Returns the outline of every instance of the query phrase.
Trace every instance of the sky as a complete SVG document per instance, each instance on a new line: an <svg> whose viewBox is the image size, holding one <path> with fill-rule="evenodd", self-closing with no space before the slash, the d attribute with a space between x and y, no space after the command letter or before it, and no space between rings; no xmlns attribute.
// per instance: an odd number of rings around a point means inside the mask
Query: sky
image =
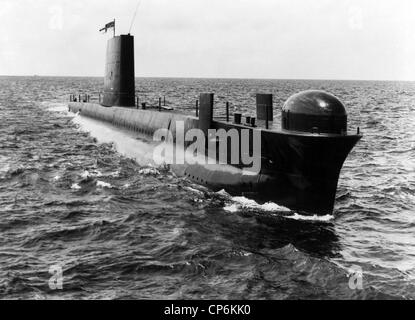
<svg viewBox="0 0 415 320"><path fill-rule="evenodd" d="M142 0L131 32L135 37L136 77L201 77L224 78L389 80L404 80L415 81L415 0ZM101 34L97 31L108 22L116 19L116 34L128 34L138 0L0 0L0 75L100 76L104 75L106 42L113 33Z"/></svg>

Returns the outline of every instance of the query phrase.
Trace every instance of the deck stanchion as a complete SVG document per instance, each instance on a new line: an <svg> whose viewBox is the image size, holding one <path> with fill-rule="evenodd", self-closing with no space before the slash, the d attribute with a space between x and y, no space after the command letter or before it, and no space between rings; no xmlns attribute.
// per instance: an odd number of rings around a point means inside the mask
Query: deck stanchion
<svg viewBox="0 0 415 320"><path fill-rule="evenodd" d="M268 131L269 127L269 113L267 109L266 114L266 128Z"/></svg>
<svg viewBox="0 0 415 320"><path fill-rule="evenodd" d="M226 102L226 121L228 122L230 121L229 116L230 118L229 111L229 106L230 106L229 102Z"/></svg>
<svg viewBox="0 0 415 320"><path fill-rule="evenodd" d="M235 113L234 116L234 123L240 125L242 120L242 114L240 113Z"/></svg>

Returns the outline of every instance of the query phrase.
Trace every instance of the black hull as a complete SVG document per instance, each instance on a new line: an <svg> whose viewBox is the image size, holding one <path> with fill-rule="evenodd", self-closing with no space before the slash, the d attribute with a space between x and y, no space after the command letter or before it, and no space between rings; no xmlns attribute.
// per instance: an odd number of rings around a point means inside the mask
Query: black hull
<svg viewBox="0 0 415 320"><path fill-rule="evenodd" d="M262 157L261 172L257 175L247 175L231 169L219 169L213 166L208 169L204 166L189 166L186 171L188 177L197 182L201 182L215 190L223 189L233 195L243 195L262 203L271 201L297 211L307 214L325 215L333 212L340 173L344 163L349 154L360 139L361 135L324 135L301 133L267 131L262 130ZM235 128L235 125L221 122L214 122L215 129L226 129Z"/></svg>
<svg viewBox="0 0 415 320"><path fill-rule="evenodd" d="M242 195L260 202L273 202L304 214L315 215L327 215L333 212L338 182L342 167L347 157L357 142L361 139L361 135L316 134L282 131L274 131L248 127L225 122L213 121L211 129L240 130L245 129L256 130L261 133L261 171L254 173L246 172L246 168L223 164L209 165L176 165L172 167L176 173L186 176L197 183L204 185L215 191L224 190L233 195ZM175 130L173 121L180 120L185 121L187 130L199 127L199 120L193 117L176 113L120 108L107 108L94 104L70 103L70 110L75 113L79 112L83 115L102 120L144 135L152 136L156 130L161 128Z"/></svg>

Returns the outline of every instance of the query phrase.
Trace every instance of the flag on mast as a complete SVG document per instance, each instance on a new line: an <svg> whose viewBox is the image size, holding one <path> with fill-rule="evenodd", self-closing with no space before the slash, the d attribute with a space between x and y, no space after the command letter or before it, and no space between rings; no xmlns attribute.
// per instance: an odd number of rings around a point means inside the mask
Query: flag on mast
<svg viewBox="0 0 415 320"><path fill-rule="evenodd" d="M113 21L106 24L105 27L99 30L100 32L104 31L106 33L108 30L109 29L113 28L114 34L115 37L115 18Z"/></svg>

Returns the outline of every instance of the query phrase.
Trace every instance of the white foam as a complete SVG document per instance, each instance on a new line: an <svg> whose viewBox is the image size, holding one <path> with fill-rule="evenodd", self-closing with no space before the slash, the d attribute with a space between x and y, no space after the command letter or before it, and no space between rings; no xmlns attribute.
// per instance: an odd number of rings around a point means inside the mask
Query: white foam
<svg viewBox="0 0 415 320"><path fill-rule="evenodd" d="M231 202L228 205L224 207L224 210L231 213L235 213L244 210L253 210L271 213L283 214L282 217L299 221L311 221L328 222L333 220L334 216L331 215L319 216L316 215L310 216L301 215L287 208L274 203L270 202L260 205L256 201L242 197L230 197L227 192L223 190L216 193L219 195L224 196L229 198Z"/></svg>
<svg viewBox="0 0 415 320"><path fill-rule="evenodd" d="M8 162L10 159L8 157L0 155L0 173L7 173L10 169L10 164Z"/></svg>
<svg viewBox="0 0 415 320"><path fill-rule="evenodd" d="M84 171L81 176L84 180L85 179L92 177L102 177L102 173L98 171L94 170L96 171L88 172L90 171Z"/></svg>
<svg viewBox="0 0 415 320"><path fill-rule="evenodd" d="M217 195L229 198L231 198L231 196L223 189L220 191L216 192Z"/></svg>
<svg viewBox="0 0 415 320"><path fill-rule="evenodd" d="M58 175L54 177L53 179L54 181L58 181L62 178Z"/></svg>
<svg viewBox="0 0 415 320"><path fill-rule="evenodd" d="M313 221L328 222L333 220L334 218L335 217L331 215L319 216L316 215L312 216L306 216L295 213L294 214L290 216L286 216L286 218L287 218L299 221Z"/></svg>
<svg viewBox="0 0 415 320"><path fill-rule="evenodd" d="M136 160L141 166L146 166L154 164L153 153L155 146L151 140L145 141L137 138L137 134L125 129L116 127L106 122L86 117L83 117L78 114L73 118L73 122L79 126L79 130L90 133L91 136L96 138L99 143L111 143L119 153L129 158Z"/></svg>
<svg viewBox="0 0 415 320"><path fill-rule="evenodd" d="M160 175L160 173L157 169L153 168L147 168L145 169L141 169L139 172L139 174L144 175Z"/></svg>
<svg viewBox="0 0 415 320"><path fill-rule="evenodd" d="M90 177L90 173L88 171L84 171L81 175L82 178L85 179Z"/></svg>
<svg viewBox="0 0 415 320"><path fill-rule="evenodd" d="M42 105L46 106L47 109L51 111L56 112L68 113L68 105L65 103L54 102L50 102L46 101L41 103Z"/></svg>
<svg viewBox="0 0 415 320"><path fill-rule="evenodd" d="M284 213L291 212L291 210L285 207L276 204L271 202L266 203L261 205L256 202L256 201L249 199L245 197L235 197L230 199L234 202L230 204L230 205L224 208L227 211L232 212L236 212L242 209L247 209L263 211L268 212L282 212Z"/></svg>
<svg viewBox="0 0 415 320"><path fill-rule="evenodd" d="M82 189L79 185L75 183L75 185L74 183L71 187L72 190L78 190Z"/></svg>
<svg viewBox="0 0 415 320"><path fill-rule="evenodd" d="M227 206L223 209L226 211L231 213L235 213L239 211L240 211L241 208L237 205L236 204L232 204Z"/></svg>
<svg viewBox="0 0 415 320"><path fill-rule="evenodd" d="M97 181L96 185L98 186L96 187L102 188L106 188L111 189L112 187L112 185L108 183L101 181Z"/></svg>
<svg viewBox="0 0 415 320"><path fill-rule="evenodd" d="M116 171L110 174L110 176L114 178L116 178L120 176L120 171Z"/></svg>
<svg viewBox="0 0 415 320"><path fill-rule="evenodd" d="M204 195L204 193L202 191L195 189L191 187L185 187L185 189L191 192L196 193L199 195Z"/></svg>
<svg viewBox="0 0 415 320"><path fill-rule="evenodd" d="M103 175L100 171L96 170L95 169L92 173L93 176L96 177L102 177Z"/></svg>

